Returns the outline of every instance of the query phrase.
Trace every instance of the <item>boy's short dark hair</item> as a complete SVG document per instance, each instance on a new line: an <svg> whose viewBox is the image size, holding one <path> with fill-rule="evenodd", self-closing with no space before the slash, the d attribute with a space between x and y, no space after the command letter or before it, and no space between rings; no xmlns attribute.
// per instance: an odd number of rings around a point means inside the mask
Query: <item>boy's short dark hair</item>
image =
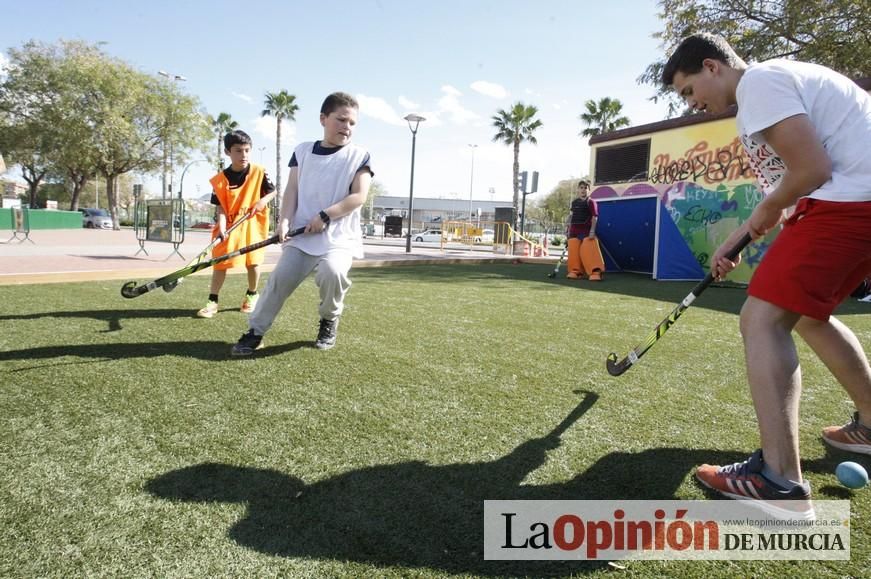
<svg viewBox="0 0 871 579"><path fill-rule="evenodd" d="M239 144L246 145L252 145L252 139L248 134L241 130L235 130L226 134L223 139L225 150L229 151L233 145Z"/></svg>
<svg viewBox="0 0 871 579"><path fill-rule="evenodd" d="M580 185L585 185L589 188L591 186L591 182L589 179L583 178L585 179L580 179L578 183L578 187L582 186Z"/></svg>
<svg viewBox="0 0 871 579"><path fill-rule="evenodd" d="M322 105L320 112L327 116L336 110L341 107L350 107L355 109L359 109L359 105L356 99L350 94L342 92L334 92L325 99Z"/></svg>
<svg viewBox="0 0 871 579"><path fill-rule="evenodd" d="M729 44L723 37L708 33L699 33L685 37L671 56L664 67L661 77L661 82L666 86L672 86L676 72L687 74L695 74L699 72L705 59L712 59L720 61L735 69L740 65L741 60Z"/></svg>

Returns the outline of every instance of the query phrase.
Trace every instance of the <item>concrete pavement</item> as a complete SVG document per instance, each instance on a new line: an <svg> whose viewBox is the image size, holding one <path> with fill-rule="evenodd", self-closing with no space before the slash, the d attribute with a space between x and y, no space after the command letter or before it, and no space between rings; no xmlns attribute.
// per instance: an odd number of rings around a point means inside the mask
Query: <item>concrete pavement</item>
<svg viewBox="0 0 871 579"><path fill-rule="evenodd" d="M187 230L184 243L179 246L180 255L173 253L173 245L168 243L146 242L144 246L147 256L141 249L132 229L112 230L83 229L77 230L32 230L29 237L34 242L12 239L13 232L0 229L0 285L47 283L117 279L135 279L143 281L160 277L183 267L210 242L209 231ZM390 265L467 262L471 261L489 263L514 259L514 257L495 253L486 246L471 250L466 246L449 246L443 250L436 244L413 244L412 253L406 253L404 240L366 239L365 259L355 261L354 267L372 267ZM274 245L266 248L266 257L261 271L268 272L274 268L280 254L280 247ZM523 258L523 261L555 262L556 257L546 258ZM236 268L230 273L244 273L244 268ZM194 275L211 275L207 269Z"/></svg>

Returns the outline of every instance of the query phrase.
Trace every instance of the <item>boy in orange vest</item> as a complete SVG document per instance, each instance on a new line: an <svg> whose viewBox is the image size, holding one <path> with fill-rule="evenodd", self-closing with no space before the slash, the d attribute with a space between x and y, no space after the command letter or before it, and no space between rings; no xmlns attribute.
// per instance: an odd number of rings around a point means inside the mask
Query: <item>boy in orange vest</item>
<svg viewBox="0 0 871 579"><path fill-rule="evenodd" d="M239 129L224 135L225 154L231 158L231 165L210 179L213 190L211 202L217 206L217 223L212 233L212 239L219 237L224 239L213 248L213 256L218 257L266 239L268 235L269 213L268 204L275 195L275 187L266 174L264 167L249 163L252 141L248 134ZM229 269L236 266L245 265L248 273L248 290L242 302L241 312L252 313L258 299L259 267L263 260L266 249L260 249L214 265L209 296L206 305L196 313L199 318L212 318L218 311L218 297ZM254 214L227 237L227 229L248 214Z"/></svg>

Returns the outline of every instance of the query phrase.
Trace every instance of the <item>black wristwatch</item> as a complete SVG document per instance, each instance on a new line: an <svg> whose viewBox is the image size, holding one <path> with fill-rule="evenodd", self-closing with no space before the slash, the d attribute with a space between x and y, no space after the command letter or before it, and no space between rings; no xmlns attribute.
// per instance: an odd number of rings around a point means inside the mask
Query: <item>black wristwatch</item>
<svg viewBox="0 0 871 579"><path fill-rule="evenodd" d="M329 216L326 212L322 210L322 211L319 212L319 216L322 221L325 225L330 223L331 220Z"/></svg>

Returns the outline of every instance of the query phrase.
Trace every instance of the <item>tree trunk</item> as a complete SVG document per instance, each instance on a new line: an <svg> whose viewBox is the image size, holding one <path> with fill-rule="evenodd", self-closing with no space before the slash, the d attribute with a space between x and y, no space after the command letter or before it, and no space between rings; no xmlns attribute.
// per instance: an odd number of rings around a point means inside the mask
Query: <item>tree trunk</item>
<svg viewBox="0 0 871 579"><path fill-rule="evenodd" d="M519 205L519 161L520 139L516 138L514 142L513 182L513 209L514 213L513 218L515 222L510 225L515 229L517 226L518 213Z"/></svg>
<svg viewBox="0 0 871 579"><path fill-rule="evenodd" d="M281 117L276 117L277 126L276 133L276 199L280 197L282 192L281 185L282 181L281 176Z"/></svg>
<svg viewBox="0 0 871 579"><path fill-rule="evenodd" d="M71 194L70 211L77 211L81 192L88 181L87 176L69 172L70 181L73 186Z"/></svg>
<svg viewBox="0 0 871 579"><path fill-rule="evenodd" d="M276 194L273 200L273 214L272 218L275 224L276 230L278 229L278 217L283 196L281 173L281 117L277 117L276 144L276 181L275 185L276 189Z"/></svg>
<svg viewBox="0 0 871 579"><path fill-rule="evenodd" d="M106 176L106 191L110 214L113 222L113 230L120 230L120 226L118 208L118 201L117 188L118 174L107 175Z"/></svg>
<svg viewBox="0 0 871 579"><path fill-rule="evenodd" d="M38 192L39 186L44 178L46 173L46 171L38 172L31 166L22 164L22 176L28 184L29 192L29 208L37 208L38 202Z"/></svg>

